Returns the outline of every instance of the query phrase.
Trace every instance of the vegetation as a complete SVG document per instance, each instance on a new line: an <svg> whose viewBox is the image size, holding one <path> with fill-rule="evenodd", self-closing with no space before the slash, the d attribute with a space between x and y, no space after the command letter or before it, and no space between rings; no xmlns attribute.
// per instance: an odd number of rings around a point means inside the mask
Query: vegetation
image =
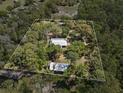
<svg viewBox="0 0 124 93"><path fill-rule="evenodd" d="M105 74L105 82L91 80L91 81L87 80L77 79L72 75L69 77L60 78L55 76L45 75L44 74L39 76L34 74L32 77L25 77L21 79L16 82L18 80L8 80L1 78L0 81L0 92L3 93L40 93L47 88L47 93L53 92L58 93L115 93L122 93L122 68L123 60L122 55L123 57L122 50L122 9L122 0L82 0L78 8L78 15L73 18L76 19L90 20L94 21L94 26L96 33L101 54L102 61ZM37 22L41 19L45 18L51 18L51 13L57 12L57 8L56 8L59 4L50 0L36 0L26 0L28 3L21 6L14 7L12 6L4 7L0 4L0 62L0 68L3 69L4 65L8 64L7 67L15 66L16 65L24 65L22 66L28 65L28 69L37 68L41 71L41 67L38 65L44 65L43 62L49 59L49 55L46 56L47 49L42 49L44 46L48 46L46 42L47 41L39 42L32 41L34 40L42 39L46 41L47 37L39 36L34 31L29 31L33 29L31 25L34 21ZM65 74L71 73L75 73L80 76L84 75L85 72L85 78L88 75L87 70L83 70L87 68L93 73L90 76L94 78L93 74L96 77L101 75L101 70L91 71L95 68L93 65L85 64L75 66L71 65L69 69L73 69L66 73ZM18 62L20 61L12 61L16 64L9 64L8 60L11 56L13 52L21 40L24 41L20 45L24 47L18 47L17 49L18 53L20 50L19 57L20 59L21 56L24 61ZM76 57L72 60L79 59L81 55L85 54L76 52L82 52L77 49L75 51L72 46L71 48L74 52L73 53L69 51L63 51L68 54L66 55L68 59L72 59L74 55ZM81 36L80 32L81 30L82 26L75 30L79 30L76 36L75 31L70 34L71 38L70 37L71 42L76 42L73 40L84 40L78 36ZM63 38L67 36L67 29L75 28L72 23L71 25L64 28L59 32L63 31L64 33L57 33L57 35L62 34ZM33 33L29 35L31 41L25 44L26 40L22 39L26 31ZM57 45L57 49L54 45L49 47L51 47L51 51L57 51L60 49ZM34 59L31 61L23 55L29 56L28 53L32 54L30 56ZM95 63L95 67L102 64L97 64L96 58L94 62ZM74 72L76 68L80 68L79 72ZM83 51L87 54L93 50L88 51ZM83 49L86 47L80 47L79 48ZM92 38L91 34L88 38ZM64 4L68 5L63 0ZM68 19L68 17L61 17L64 18ZM81 67L81 66L86 67L83 69ZM86 25L83 25L83 29ZM37 45L39 48L36 48ZM92 48L92 46L88 48ZM40 49L44 51L40 51ZM36 60L41 59L43 60ZM4 2L4 0L1 1ZM11 0L6 0L9 1ZM66 0L69 1L71 0ZM1 3L4 4L6 3Z"/></svg>
<svg viewBox="0 0 124 93"><path fill-rule="evenodd" d="M104 80L104 74L102 67L99 55L99 50L96 50L97 46L92 46L96 44L96 43L95 39L94 42L92 39L96 38L92 28L88 31L92 32L89 34L90 33L86 30L84 29L90 29L85 27L91 27L89 26L82 26L85 24L91 23L89 22L86 23L86 20L84 23L80 21L68 20L69 21L64 20L60 22L61 21L55 20L47 20L49 21L44 21L33 23L31 28L29 30L25 35L16 49L9 60L9 62L4 66L8 69L12 68L12 69L16 67L17 68L23 70L27 69L28 70L37 71L41 73L48 73L53 74L55 73L51 72L49 68L50 62L59 63L67 63L73 65L75 69L72 69L76 72L74 74L70 73L71 67L70 68L70 69L66 71L66 74L69 73L68 76L72 75L76 75L77 77L84 78L91 78ZM62 35L66 33L67 33L66 38L69 44L69 45L64 47L63 49L61 45L54 45L54 43L52 43L51 38L63 38ZM82 71L84 72L85 71L88 73L82 73L84 74L80 75L81 72ZM78 62L77 60L79 60L83 57L82 61ZM72 37L78 36L77 40ZM85 37L85 39L89 39L88 38L90 39L86 41L82 38ZM67 32L69 33L65 32L65 28L69 31ZM80 72L78 69L82 68L82 70ZM72 29L72 24L75 27L73 28ZM53 35L49 36L49 33ZM92 37L90 37L90 34L92 34ZM63 24L65 25L61 25L61 23ZM89 66L87 65L85 64L89 64ZM90 75L86 74L89 73ZM73 36L71 35L72 33L73 35ZM84 44L87 43L87 45ZM79 66L76 65L79 64ZM94 69L91 68L94 67ZM92 71L89 70L92 69ZM91 39L92 41L89 40ZM85 52L88 51L90 52ZM81 65L83 64L84 66ZM68 30L67 28L68 26ZM79 28L80 26L80 30ZM9 66L10 64L10 68ZM100 79L99 77L100 75Z"/></svg>

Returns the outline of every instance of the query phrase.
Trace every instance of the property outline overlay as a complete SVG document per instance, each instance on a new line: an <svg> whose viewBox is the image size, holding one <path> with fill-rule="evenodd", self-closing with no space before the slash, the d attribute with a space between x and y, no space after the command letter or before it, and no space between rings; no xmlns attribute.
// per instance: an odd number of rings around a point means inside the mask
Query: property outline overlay
<svg viewBox="0 0 124 93"><path fill-rule="evenodd" d="M100 52L98 45L98 42L96 34L94 27L94 22L92 21L87 21L85 22L90 22L91 24L90 25L92 26L92 30L94 35L94 38L96 41L98 52L97 50L99 59L100 70L101 69L103 74L103 78L102 79L100 78L99 77L97 73L97 78L89 78L75 77L75 78L79 79L83 79L97 81L102 81L102 82L106 81L105 78L105 76L102 63ZM23 40L29 32L30 30L30 26L29 29L25 34L16 48L10 57L8 61L8 62L12 59L13 55L17 52L16 51L20 45ZM42 72L35 72L38 74L43 74L56 76L65 77L70 77L72 76L67 76L59 74L46 73ZM55 19L45 19L43 20L38 20L37 22L37 20L32 23L31 28L33 24L39 22L46 21L48 22ZM61 20L58 19L54 21L64 21L62 22L69 21L86 21L84 20L63 20L65 21ZM14 71L18 70L19 69L15 69L9 68Z"/></svg>

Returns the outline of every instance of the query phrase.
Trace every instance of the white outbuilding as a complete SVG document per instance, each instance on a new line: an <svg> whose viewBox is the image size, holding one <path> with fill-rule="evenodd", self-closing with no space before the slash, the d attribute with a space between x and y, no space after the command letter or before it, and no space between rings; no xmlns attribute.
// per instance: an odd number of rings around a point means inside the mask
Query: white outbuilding
<svg viewBox="0 0 124 93"><path fill-rule="evenodd" d="M51 38L51 43L55 44L53 45L58 45L62 47L66 47L68 44L66 39L62 38Z"/></svg>

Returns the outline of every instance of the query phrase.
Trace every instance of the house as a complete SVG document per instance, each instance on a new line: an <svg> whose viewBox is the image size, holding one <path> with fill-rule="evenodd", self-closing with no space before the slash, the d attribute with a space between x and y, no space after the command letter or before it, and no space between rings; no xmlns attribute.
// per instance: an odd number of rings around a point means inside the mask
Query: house
<svg viewBox="0 0 124 93"><path fill-rule="evenodd" d="M51 38L51 43L55 44L53 45L58 45L62 47L66 47L68 44L66 39L62 38Z"/></svg>
<svg viewBox="0 0 124 93"><path fill-rule="evenodd" d="M50 70L58 72L64 72L69 66L69 64L65 63L60 63L50 62L49 67Z"/></svg>

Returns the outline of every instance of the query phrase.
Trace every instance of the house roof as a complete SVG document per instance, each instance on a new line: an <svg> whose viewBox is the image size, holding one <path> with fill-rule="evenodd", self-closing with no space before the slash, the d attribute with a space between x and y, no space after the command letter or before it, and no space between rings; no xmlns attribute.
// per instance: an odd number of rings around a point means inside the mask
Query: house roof
<svg viewBox="0 0 124 93"><path fill-rule="evenodd" d="M62 38L51 38L51 42L55 45L66 46L67 46L67 42L66 39Z"/></svg>
<svg viewBox="0 0 124 93"><path fill-rule="evenodd" d="M60 71L63 72L68 68L69 64L63 63L59 63L51 62L50 65L50 70L56 71Z"/></svg>

